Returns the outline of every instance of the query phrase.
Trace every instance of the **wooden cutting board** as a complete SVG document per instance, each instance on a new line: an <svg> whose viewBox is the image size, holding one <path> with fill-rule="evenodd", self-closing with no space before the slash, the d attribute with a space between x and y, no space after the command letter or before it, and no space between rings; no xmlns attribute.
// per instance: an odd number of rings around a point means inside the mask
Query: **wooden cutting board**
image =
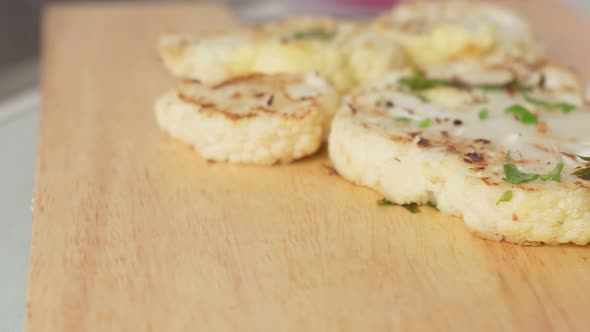
<svg viewBox="0 0 590 332"><path fill-rule="evenodd" d="M341 180L325 167L325 154L292 165L266 168L207 163L189 149L158 131L151 112L154 99L175 84L155 58L154 44L159 32L230 26L234 19L220 7L188 5L90 5L49 7L45 15L43 46L43 99L27 304L26 331L400 331L404 330L447 331L587 331L590 327L590 248L570 246L548 247L523 247L479 239L466 231L459 219L444 216L426 208L416 215L399 208L378 207L376 193ZM558 61L577 66L590 78L590 24L573 12L553 4L524 1L517 6L530 18Z"/></svg>

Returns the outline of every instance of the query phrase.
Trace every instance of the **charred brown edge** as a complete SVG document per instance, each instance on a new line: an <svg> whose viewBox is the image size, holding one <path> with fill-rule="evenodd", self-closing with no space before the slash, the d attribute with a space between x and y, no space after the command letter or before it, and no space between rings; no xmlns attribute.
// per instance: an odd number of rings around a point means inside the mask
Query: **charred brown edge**
<svg viewBox="0 0 590 332"><path fill-rule="evenodd" d="M281 87L281 91L289 101L308 101L312 104L299 114L283 114L261 106L254 107L252 110L270 114L275 114L280 115L286 118L301 119L305 117L311 112L311 108L318 106L316 99L312 97L305 97L297 99L292 98L284 91L284 87ZM215 85L212 89L219 89L228 85L243 82L261 77L269 78L269 75L256 73L235 77ZM187 96L181 92L178 92L178 98L184 102L201 106L203 108L212 108L216 106L214 103L207 103L197 99ZM258 115L255 113L251 112L244 114L236 114L222 110L217 111L231 120L237 120L245 118L250 118ZM266 104L270 107L273 104L275 95L272 94ZM185 80L186 83L201 84L198 80ZM254 96L263 96L265 93L258 93ZM283 76L282 74L270 75L276 77Z"/></svg>
<svg viewBox="0 0 590 332"><path fill-rule="evenodd" d="M223 81L217 84L212 86L212 89L216 90L232 84L239 83L259 78L269 76L259 73L253 73L251 74L239 75Z"/></svg>
<svg viewBox="0 0 590 332"><path fill-rule="evenodd" d="M491 144L491 141L487 139L479 138L478 139L474 139L474 141L475 143L484 144L486 145Z"/></svg>
<svg viewBox="0 0 590 332"><path fill-rule="evenodd" d="M491 178L492 177L484 177L480 179L489 186L496 186L500 185L500 183L492 181Z"/></svg>
<svg viewBox="0 0 590 332"><path fill-rule="evenodd" d="M428 139L421 137L420 137L417 143L418 146L423 147L428 147L432 146L431 141Z"/></svg>
<svg viewBox="0 0 590 332"><path fill-rule="evenodd" d="M212 103L206 103L187 96L179 92L178 96L180 100L186 103L197 105L203 108L214 108L216 105ZM255 113L237 114L229 112L222 110L216 110L216 113L219 113L224 116L231 120L237 120L247 118L255 117L256 115Z"/></svg>
<svg viewBox="0 0 590 332"><path fill-rule="evenodd" d="M533 143L532 146L541 151L546 152L551 152L551 150L545 147L535 143ZM575 158L574 159L575 161Z"/></svg>
<svg viewBox="0 0 590 332"><path fill-rule="evenodd" d="M473 163L478 164L485 164L485 158L483 154L475 152L469 152L464 155L465 156L464 161L471 164Z"/></svg>
<svg viewBox="0 0 590 332"><path fill-rule="evenodd" d="M577 162L577 159L575 155L564 152L561 152L562 155L570 159L575 162Z"/></svg>

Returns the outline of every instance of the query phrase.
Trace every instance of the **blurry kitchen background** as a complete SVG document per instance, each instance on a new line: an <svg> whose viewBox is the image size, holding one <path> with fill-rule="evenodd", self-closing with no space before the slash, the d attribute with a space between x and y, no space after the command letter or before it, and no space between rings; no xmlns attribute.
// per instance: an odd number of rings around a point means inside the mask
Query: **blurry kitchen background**
<svg viewBox="0 0 590 332"><path fill-rule="evenodd" d="M38 42L40 33L40 13L44 4L60 2L82 2L88 0L0 0L0 103L7 97L18 93L28 88L34 87L37 81L38 73L37 63L39 50ZM240 18L245 21L256 21L284 15L285 13L308 12L341 16L364 16L394 4L398 0L233 0L212 0L232 7ZM590 14L590 0L555 0L569 2L583 11ZM152 0L150 1L171 2L175 0ZM116 0L98 1L103 2L118 2ZM138 2L147 0L126 0ZM514 0L518 1L533 1L531 0ZM195 2L207 0L192 0Z"/></svg>

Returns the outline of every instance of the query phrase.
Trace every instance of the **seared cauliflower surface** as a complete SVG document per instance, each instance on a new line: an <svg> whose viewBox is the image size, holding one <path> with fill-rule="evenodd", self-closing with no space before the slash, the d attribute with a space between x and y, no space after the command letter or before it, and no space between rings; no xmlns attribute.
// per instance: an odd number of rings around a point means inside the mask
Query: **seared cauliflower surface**
<svg viewBox="0 0 590 332"><path fill-rule="evenodd" d="M392 69L399 68L406 64L402 50L395 41L385 36L377 28L363 29L364 24L349 22L339 22L327 18L299 17L237 30L218 32L210 32L192 36L166 35L161 37L158 47L161 58L168 69L175 75L180 77L196 79L209 84L214 84L232 77L256 73L274 74L279 73L303 73L309 71L317 71L329 80L339 91L343 92L354 86L367 82Z"/></svg>
<svg viewBox="0 0 590 332"><path fill-rule="evenodd" d="M341 176L355 183L375 189L397 204L436 202L442 212L462 217L469 230L483 237L523 244L543 243L554 244L571 242L584 245L590 241L590 178L571 174L590 167L588 162L578 156L590 156L590 112L581 95L572 88L580 84L574 74L547 64L526 74L532 78L526 85L476 86L465 84L467 77L455 76L453 80L434 79L426 73L396 72L373 85L359 89L347 96L334 120L329 141L329 154L335 168Z"/></svg>
<svg viewBox="0 0 590 332"><path fill-rule="evenodd" d="M290 162L312 154L318 150L326 133L330 111L336 107L333 89L321 78L313 73L299 74L256 75L237 78L211 87L198 82L187 81L181 84L177 90L167 93L156 102L155 111L159 126L173 137L191 145L203 157L211 160L235 163L267 165Z"/></svg>

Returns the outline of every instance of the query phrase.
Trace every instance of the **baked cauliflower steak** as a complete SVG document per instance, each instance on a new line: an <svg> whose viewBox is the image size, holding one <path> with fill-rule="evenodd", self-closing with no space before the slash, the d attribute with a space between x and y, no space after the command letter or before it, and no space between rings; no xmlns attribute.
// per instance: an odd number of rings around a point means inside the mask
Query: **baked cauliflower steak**
<svg viewBox="0 0 590 332"><path fill-rule="evenodd" d="M326 81L314 73L296 74L256 75L240 77L212 86L193 81L186 81L180 84L176 90L167 93L156 101L155 110L157 122L162 129L173 137L192 146L201 155L208 160L245 164L272 165L278 163L287 163L311 155L317 151L327 133L332 111L336 109L337 101L334 91Z"/></svg>
<svg viewBox="0 0 590 332"><path fill-rule="evenodd" d="M554 244L571 242L582 246L590 241L590 109L582 94L583 89L577 76L568 70L548 63L515 74L508 68L494 67L494 70L510 72L514 75L502 81L494 73L478 77L468 73L441 78L440 73L407 70L391 73L379 82L356 90L346 97L334 120L329 140L329 154L336 171L347 180L376 190L393 203L401 204L435 202L442 213L462 217L467 228L481 237L523 244Z"/></svg>

